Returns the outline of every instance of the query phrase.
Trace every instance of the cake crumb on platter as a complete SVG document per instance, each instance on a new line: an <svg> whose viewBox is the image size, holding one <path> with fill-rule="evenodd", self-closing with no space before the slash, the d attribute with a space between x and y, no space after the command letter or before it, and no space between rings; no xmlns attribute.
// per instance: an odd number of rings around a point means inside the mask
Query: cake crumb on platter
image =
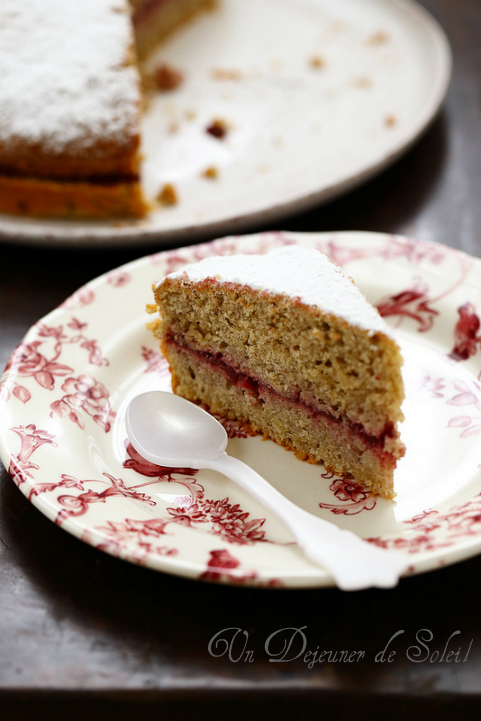
<svg viewBox="0 0 481 721"><path fill-rule="evenodd" d="M390 38L389 34L386 32L381 30L376 32L369 36L367 40L367 44L373 46L377 46L385 44L389 42Z"/></svg>
<svg viewBox="0 0 481 721"><path fill-rule="evenodd" d="M325 60L322 56L318 55L311 55L308 61L311 68L316 69L321 69L325 68L326 64Z"/></svg>
<svg viewBox="0 0 481 721"><path fill-rule="evenodd" d="M206 132L214 137L218 139L223 139L227 135L228 131L228 125L225 120L221 118L218 118L213 120L211 124L206 128Z"/></svg>
<svg viewBox="0 0 481 721"><path fill-rule="evenodd" d="M171 183L166 183L163 187L157 196L158 202L165 206L172 206L178 204L178 197L177 192L175 188Z"/></svg>
<svg viewBox="0 0 481 721"><path fill-rule="evenodd" d="M356 88L365 89L372 87L372 81L369 77L365 76L356 77L351 79L350 84L351 86Z"/></svg>
<svg viewBox="0 0 481 721"><path fill-rule="evenodd" d="M184 73L178 69L166 63L163 63L157 67L154 73L155 88L161 92L169 92L179 87L184 82L185 78Z"/></svg>
<svg viewBox="0 0 481 721"><path fill-rule="evenodd" d="M202 170L201 177L203 177L209 179L217 179L219 174L218 168L215 166L208 166L203 172Z"/></svg>
<svg viewBox="0 0 481 721"><path fill-rule="evenodd" d="M218 68L213 68L211 71L211 76L214 80L223 81L240 81L243 77L243 73L239 70L234 69Z"/></svg>

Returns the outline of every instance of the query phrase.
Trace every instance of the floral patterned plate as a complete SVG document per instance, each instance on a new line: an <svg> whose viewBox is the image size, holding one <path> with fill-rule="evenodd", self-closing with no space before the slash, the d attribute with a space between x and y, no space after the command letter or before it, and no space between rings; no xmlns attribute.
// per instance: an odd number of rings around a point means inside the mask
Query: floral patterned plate
<svg viewBox="0 0 481 721"><path fill-rule="evenodd" d="M20 490L51 520L86 542L123 559L155 569L197 579L263 586L310 587L333 585L332 577L303 557L288 531L258 503L220 474L187 468L169 469L146 463L128 444L124 423L125 407L135 394L152 389L169 389L169 370L145 324L150 320L144 308L151 300L151 284L184 264L212 254L261 253L287 243L318 247L347 271L394 329L405 358L404 375L407 395L402 433L408 450L395 472L396 502L389 502L372 496L350 480L328 474L322 466L306 464L270 441L248 437L233 423L228 423L229 453L245 460L297 504L386 548L402 549L412 558L411 573L421 572L473 556L481 551L481 331L481 261L449 248L398 236L364 233L298 234L275 232L231 238L149 256L105 275L85 286L32 328L12 356L1 383L0 446L2 459Z"/></svg>

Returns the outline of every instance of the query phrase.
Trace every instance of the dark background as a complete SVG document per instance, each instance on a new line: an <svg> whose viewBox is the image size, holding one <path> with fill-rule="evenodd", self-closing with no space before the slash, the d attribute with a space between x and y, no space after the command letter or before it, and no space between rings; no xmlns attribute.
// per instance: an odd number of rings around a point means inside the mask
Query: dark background
<svg viewBox="0 0 481 721"><path fill-rule="evenodd" d="M353 720L415 717L440 720L478 716L481 710L481 559L475 558L435 572L403 580L395 590L346 593L335 590L270 591L196 583L135 567L106 555L78 541L49 522L21 494L2 467L0 477L0 718L95 719L221 718L239 719L269 717L280 719L346 716ZM400 233L453 246L481 258L481 2L477 0L425 0L421 3L440 21L447 33L455 55L453 80L443 110L416 146L391 168L361 188L329 204L279 224L279 228L302 231L363 230ZM152 246L125 250L52 250L4 244L0 249L0 300L1 314L0 361L2 367L31 324L57 306L77 288L103 272L155 250ZM320 664L310 670L302 660L270 664L263 645L270 633L285 627L305 627L309 650L365 650L365 658L356 664ZM452 632L459 630L455 645L466 651L473 641L467 661L460 663L414 663L405 656L421 628L433 632L432 650L442 649ZM233 626L248 631L253 663L211 657L207 649L210 638L221 629ZM375 656L398 630L404 630L389 647L397 653L392 662L375 663Z"/></svg>

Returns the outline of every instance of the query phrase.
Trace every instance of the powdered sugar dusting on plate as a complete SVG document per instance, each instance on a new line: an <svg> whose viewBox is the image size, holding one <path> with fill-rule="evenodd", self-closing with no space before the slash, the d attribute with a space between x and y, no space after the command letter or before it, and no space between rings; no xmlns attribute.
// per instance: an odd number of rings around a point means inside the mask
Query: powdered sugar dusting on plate
<svg viewBox="0 0 481 721"><path fill-rule="evenodd" d="M2 0L0 8L0 140L7 141L14 139L42 144L48 149L60 151L73 143L76 148L87 148L95 143L97 136L115 139L130 133L137 121L140 93L137 69L130 62L133 34L127 0L82 0L76 3L65 0Z"/></svg>
<svg viewBox="0 0 481 721"><path fill-rule="evenodd" d="M323 254L316 250L298 246L286 246L262 255L240 255L208 257L198 263L188 265L179 271L170 274L168 278L178 278L185 274L191 282L199 282L212 277L220 282L246 285L253 289L296 298L307 305L319 307L322 311L342 318L351 324L373 333L378 332L391 336L388 326L374 307L370 305L360 291L346 274Z"/></svg>

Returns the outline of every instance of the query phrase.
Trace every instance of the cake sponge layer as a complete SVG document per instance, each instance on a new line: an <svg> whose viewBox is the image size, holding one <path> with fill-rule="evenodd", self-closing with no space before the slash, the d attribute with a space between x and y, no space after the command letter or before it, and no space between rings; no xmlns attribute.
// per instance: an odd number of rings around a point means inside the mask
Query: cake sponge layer
<svg viewBox="0 0 481 721"><path fill-rule="evenodd" d="M379 343L380 332L370 333L330 314L324 314L315 308L279 295L264 295L234 284L228 285L206 281L193 285L181 278L168 279L156 290L156 299L161 308L162 319L158 331L159 337L172 336L191 348L220 355L229 364L246 374L261 378L277 392L317 406L321 410L325 407L336 417L346 416L354 423L361 423L369 435L380 436L403 419L400 407L404 394L400 371L401 359L397 344L390 337L382 336L383 344Z"/></svg>

